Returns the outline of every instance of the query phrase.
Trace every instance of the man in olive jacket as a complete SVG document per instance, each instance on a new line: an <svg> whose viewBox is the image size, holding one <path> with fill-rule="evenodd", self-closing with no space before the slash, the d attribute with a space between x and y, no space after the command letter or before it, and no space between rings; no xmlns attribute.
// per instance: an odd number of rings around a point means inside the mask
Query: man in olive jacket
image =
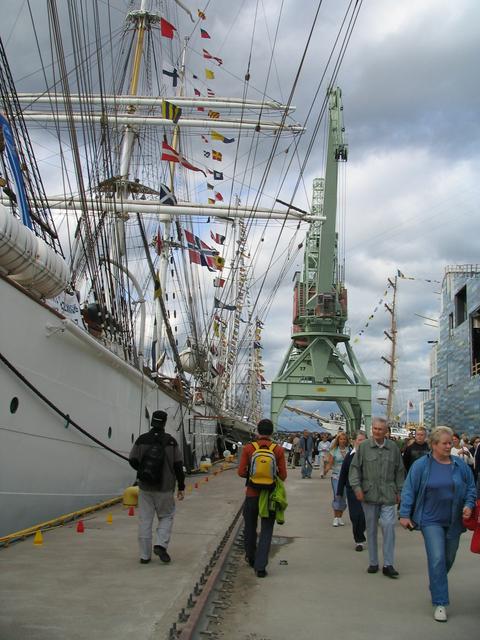
<svg viewBox="0 0 480 640"><path fill-rule="evenodd" d="M377 542L378 522L382 528L383 540L383 574L391 578L397 578L399 574L394 567L394 556L396 513L396 506L399 501L404 478L404 467L399 450L395 443L385 437L387 432L387 425L385 420L380 418L374 418L372 424L372 436L360 444L358 450L351 463L349 474L349 481L357 498L362 504L366 521L366 530L369 558L368 573L377 573L379 569Z"/></svg>

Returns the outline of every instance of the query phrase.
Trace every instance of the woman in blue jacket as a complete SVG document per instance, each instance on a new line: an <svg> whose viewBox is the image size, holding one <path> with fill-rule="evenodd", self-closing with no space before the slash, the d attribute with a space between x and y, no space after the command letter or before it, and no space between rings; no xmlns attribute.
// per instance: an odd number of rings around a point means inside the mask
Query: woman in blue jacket
<svg viewBox="0 0 480 640"><path fill-rule="evenodd" d="M400 523L406 529L419 528L423 535L427 556L430 587L435 620L445 622L447 618L446 607L449 603L448 584L447 575L454 562L461 534L465 529L462 522L462 517L469 518L477 498L472 474L469 468L461 459L450 455L453 431L447 427L440 426L434 429L430 437L431 453L417 460L411 467L404 484L401 496Z"/></svg>

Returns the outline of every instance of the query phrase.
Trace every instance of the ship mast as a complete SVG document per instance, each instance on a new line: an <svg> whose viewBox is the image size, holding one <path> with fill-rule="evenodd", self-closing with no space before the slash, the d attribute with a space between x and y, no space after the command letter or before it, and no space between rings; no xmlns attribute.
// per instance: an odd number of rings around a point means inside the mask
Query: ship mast
<svg viewBox="0 0 480 640"><path fill-rule="evenodd" d="M390 424L393 422L394 412L394 407L395 389L397 381L396 360L397 332L396 311L397 277L395 276L394 280L388 279L389 284L393 289L393 300L391 306L386 303L384 305L391 316L391 320L390 331L384 331L385 335L391 344L390 357L382 356L382 360L389 365L389 375L388 384L379 380L378 384L387 390L387 397L386 402L387 406L386 415L387 423Z"/></svg>

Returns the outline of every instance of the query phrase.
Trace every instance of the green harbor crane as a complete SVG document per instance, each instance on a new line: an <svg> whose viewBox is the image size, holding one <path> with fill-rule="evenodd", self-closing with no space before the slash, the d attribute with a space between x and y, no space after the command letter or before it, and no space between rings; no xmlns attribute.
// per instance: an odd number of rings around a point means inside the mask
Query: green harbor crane
<svg viewBox="0 0 480 640"><path fill-rule="evenodd" d="M295 274L292 342L278 374L271 384L271 415L275 426L287 400L306 401L335 401L346 420L347 432L351 433L363 425L369 434L371 425L371 387L362 371L350 344L350 334L344 331L347 315L347 291L344 286L342 269L338 259L338 239L336 228L338 163L347 161L347 146L345 142L342 112L341 90L336 88L329 91L329 129L325 179L314 179L312 209L315 214L323 214L325 220L312 223L306 238L303 271Z"/></svg>

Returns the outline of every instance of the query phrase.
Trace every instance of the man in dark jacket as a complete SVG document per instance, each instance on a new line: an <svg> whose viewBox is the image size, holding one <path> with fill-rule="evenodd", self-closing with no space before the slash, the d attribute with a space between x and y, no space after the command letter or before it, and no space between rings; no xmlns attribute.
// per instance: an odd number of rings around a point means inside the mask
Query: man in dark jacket
<svg viewBox="0 0 480 640"><path fill-rule="evenodd" d="M172 529L175 510L175 501L174 497L175 483L178 484L177 499L184 500L185 480L182 456L176 440L169 434L165 433L165 426L168 415L163 411L154 411L152 415L151 430L147 433L140 435L137 439L130 453L129 460L130 465L136 470L139 488L138 519L139 528L138 535L140 554L140 563L145 564L150 563L152 548L152 529L154 514L157 514L158 524L153 552L165 563L170 562L170 557L167 551Z"/></svg>
<svg viewBox="0 0 480 640"><path fill-rule="evenodd" d="M301 466L302 464L301 474L302 478L306 478L310 479L312 474L313 466L313 455L314 441L312 436L308 430L304 430L303 434L299 442Z"/></svg>
<svg viewBox="0 0 480 640"><path fill-rule="evenodd" d="M403 454L403 462L407 473L414 462L421 457L427 454L430 449L428 444L426 441L426 430L422 427L418 427L415 432L415 439L413 443L407 446Z"/></svg>
<svg viewBox="0 0 480 640"><path fill-rule="evenodd" d="M345 488L347 500L349 516L352 524L352 528L356 551L363 551L366 541L365 532L366 526L365 517L361 502L357 499L348 478L351 463L358 447L366 438L365 432L359 431L354 442L354 447L344 458L340 472L337 488L337 495L342 496Z"/></svg>

